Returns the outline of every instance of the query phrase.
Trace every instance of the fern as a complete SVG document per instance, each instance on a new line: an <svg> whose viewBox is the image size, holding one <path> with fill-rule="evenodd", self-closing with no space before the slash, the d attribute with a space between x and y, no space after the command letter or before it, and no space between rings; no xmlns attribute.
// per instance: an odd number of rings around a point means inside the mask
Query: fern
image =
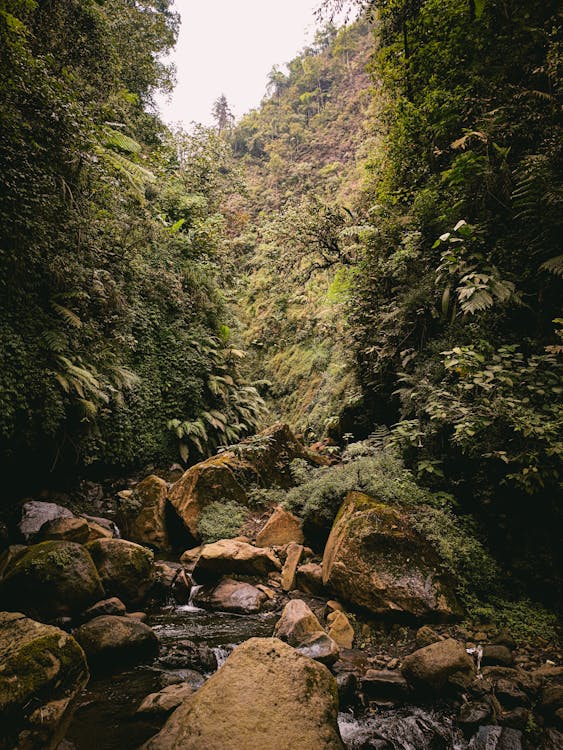
<svg viewBox="0 0 563 750"><path fill-rule="evenodd" d="M563 255L559 255L548 260L543 263L540 267L545 270L563 279Z"/></svg>

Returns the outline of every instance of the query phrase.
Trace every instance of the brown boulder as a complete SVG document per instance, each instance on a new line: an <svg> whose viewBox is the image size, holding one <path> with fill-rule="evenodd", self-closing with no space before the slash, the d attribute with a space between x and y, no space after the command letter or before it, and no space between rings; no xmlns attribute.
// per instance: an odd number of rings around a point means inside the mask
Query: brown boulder
<svg viewBox="0 0 563 750"><path fill-rule="evenodd" d="M254 485L289 487L292 482L290 464L296 458L302 458L318 465L324 465L326 461L307 450L294 436L287 425L275 424L257 435L243 441L233 449L212 457L191 467L170 489L168 498L187 529L196 540L200 539L198 524L201 511L212 502L234 501L243 505L247 504L247 490Z"/></svg>
<svg viewBox="0 0 563 750"><path fill-rule="evenodd" d="M120 513L118 522L122 528L125 537L135 542L161 550L171 548L166 525L166 507L168 487L165 481L156 475L150 475L137 484L128 498L122 501Z"/></svg>
<svg viewBox="0 0 563 750"><path fill-rule="evenodd" d="M194 597L195 604L206 609L247 614L259 612L268 598L266 594L258 588L246 583L229 579L222 579L216 586L204 586L198 590Z"/></svg>
<svg viewBox="0 0 563 750"><path fill-rule="evenodd" d="M126 613L126 608L122 601L116 597L112 597L100 601L90 607L83 612L81 616L81 621L87 621L103 615L111 615L124 616Z"/></svg>
<svg viewBox="0 0 563 750"><path fill-rule="evenodd" d="M84 650L91 669L112 668L143 661L157 655L159 646L157 637L150 627L133 617L105 615L94 618L74 631L74 636Z"/></svg>
<svg viewBox="0 0 563 750"><path fill-rule="evenodd" d="M401 666L401 671L409 683L416 688L438 692L448 688L467 687L475 677L475 671L473 663L462 644L451 638L437 642L418 650L405 657Z"/></svg>
<svg viewBox="0 0 563 750"><path fill-rule="evenodd" d="M38 534L38 540L43 541L53 540L72 541L82 544L88 541L90 532L88 522L82 518L61 517L46 522L41 528Z"/></svg>
<svg viewBox="0 0 563 750"><path fill-rule="evenodd" d="M23 612L39 619L53 619L60 617L77 615L93 603L104 597L104 590L94 563L86 548L74 542L58 541L46 541L30 547L11 561L6 569L0 585L1 599L5 608Z"/></svg>
<svg viewBox="0 0 563 750"><path fill-rule="evenodd" d="M0 620L0 746L4 748L24 748L28 750L54 750L63 738L74 708L75 700L88 681L88 671L83 651L71 636L60 629L31 620L19 613L1 612Z"/></svg>
<svg viewBox="0 0 563 750"><path fill-rule="evenodd" d="M307 563L298 567L296 575L296 585L298 589L306 593L313 595L323 594L325 591L322 578L322 569L321 565L314 563Z"/></svg>
<svg viewBox="0 0 563 750"><path fill-rule="evenodd" d="M308 636L315 633L325 633L319 621L312 611L305 602L299 599L293 599L288 602L284 609L280 618L276 624L274 631L274 636L282 640L287 641L290 645L297 646Z"/></svg>
<svg viewBox="0 0 563 750"><path fill-rule="evenodd" d="M413 528L404 514L360 492L349 492L339 511L327 542L323 558L323 583L343 599L379 615L422 617L446 621L460 613L453 589L452 583L440 571L440 562L436 552Z"/></svg>
<svg viewBox="0 0 563 750"><path fill-rule="evenodd" d="M261 547L276 546L281 546L292 542L303 544L304 538L301 521L294 515L285 509L279 504L273 512L262 529L256 537L256 544Z"/></svg>
<svg viewBox="0 0 563 750"><path fill-rule="evenodd" d="M328 635L342 648L352 649L354 636L354 630L348 618L344 612L340 611L334 611L327 616L327 621L329 625Z"/></svg>
<svg viewBox="0 0 563 750"><path fill-rule="evenodd" d="M142 702L136 710L136 714L152 717L161 717L166 716L179 706L182 702L193 694L193 688L187 683L183 682L178 684L169 685L158 692L148 695Z"/></svg>
<svg viewBox="0 0 563 750"><path fill-rule="evenodd" d="M337 723L338 700L335 680L326 667L301 655L289 646L274 638L252 638L236 648L218 672L214 675L190 698L183 702L168 720L161 732L146 743L143 750L235 750L295 750L299 748L315 750L344 750Z"/></svg>
<svg viewBox="0 0 563 750"><path fill-rule="evenodd" d="M198 581L234 574L265 576L270 572L281 570L281 564L271 550L255 547L247 543L226 539L202 546L193 571L194 578Z"/></svg>
<svg viewBox="0 0 563 750"><path fill-rule="evenodd" d="M154 582L154 557L151 551L135 543L120 539L100 539L88 544L87 548L93 559L107 595L117 597L123 601L126 606L134 606L140 604L146 597Z"/></svg>
<svg viewBox="0 0 563 750"><path fill-rule="evenodd" d="M291 591L295 586L297 568L302 557L303 551L303 545L295 543L290 543L287 547L286 554L286 558L281 575L281 586L284 591Z"/></svg>

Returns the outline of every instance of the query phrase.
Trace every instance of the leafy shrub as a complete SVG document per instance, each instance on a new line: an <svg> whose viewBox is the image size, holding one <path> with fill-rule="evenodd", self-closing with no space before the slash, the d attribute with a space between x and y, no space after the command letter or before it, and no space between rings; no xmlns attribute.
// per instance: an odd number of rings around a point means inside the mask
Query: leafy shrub
<svg viewBox="0 0 563 750"><path fill-rule="evenodd" d="M539 640L551 642L556 642L558 622L556 615L540 605L527 599L511 601L501 597L492 597L486 601L481 601L474 597L470 597L467 601L467 622L479 624L488 622L508 631L518 643L533 643Z"/></svg>
<svg viewBox="0 0 563 750"><path fill-rule="evenodd" d="M198 526L200 534L204 543L209 543L217 541L221 539L230 538L237 536L246 517L247 513L246 509L242 506L234 501L223 502L211 502L202 512Z"/></svg>

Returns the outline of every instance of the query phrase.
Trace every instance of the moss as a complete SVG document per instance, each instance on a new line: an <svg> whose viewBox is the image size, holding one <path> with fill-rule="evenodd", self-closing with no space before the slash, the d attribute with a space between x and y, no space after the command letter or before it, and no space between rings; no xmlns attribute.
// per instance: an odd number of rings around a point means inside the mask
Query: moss
<svg viewBox="0 0 563 750"><path fill-rule="evenodd" d="M204 508L199 518L198 527L199 532L204 543L209 543L217 541L220 539L231 538L238 535L247 515L247 510L242 506L234 501L229 501L225 502L213 502Z"/></svg>

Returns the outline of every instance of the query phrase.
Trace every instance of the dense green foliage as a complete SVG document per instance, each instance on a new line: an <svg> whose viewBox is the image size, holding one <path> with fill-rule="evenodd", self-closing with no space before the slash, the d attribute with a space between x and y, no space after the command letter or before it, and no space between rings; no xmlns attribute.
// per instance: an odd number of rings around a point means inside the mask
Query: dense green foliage
<svg viewBox="0 0 563 750"><path fill-rule="evenodd" d="M358 392L344 338L344 302L348 279L347 268L354 260L355 233L347 237L347 227L354 222L346 207L359 183L358 166L361 154L367 156L367 141L364 123L369 105L367 65L371 40L366 22L338 31L330 25L318 33L314 43L289 63L286 72L275 66L270 73L268 91L260 109L245 115L230 136L234 154L245 173L247 193L237 206L239 220L231 241L231 252L245 263L238 294L242 333L256 378L263 380L272 410L295 428L322 435L326 423L344 403L357 397Z"/></svg>
<svg viewBox="0 0 563 750"><path fill-rule="evenodd" d="M12 469L34 460L38 477L57 464L102 462L118 466L173 457L180 437L182 457L207 453L207 443L229 442L253 430L260 405L255 393L241 379L238 363L242 354L230 345L217 278L220 243L225 221L219 206L227 193L238 189L227 146L214 132L200 129L188 134L166 132L153 112L152 100L155 90L170 87L172 71L158 60L174 44L178 21L167 0L99 2L95 0L70 0L66 3L2 0L0 7L0 261L0 456Z"/></svg>
<svg viewBox="0 0 563 750"><path fill-rule="evenodd" d="M562 455L561 348L557 332L560 314L561 160L558 24L555 2L467 3L426 1L376 3L380 48L372 72L382 83L378 116L386 131L382 144L369 155L365 205L370 227L364 232L364 251L355 279L350 331L356 343L359 370L367 400L377 412L377 404L397 399L395 438L421 476L454 490L485 523L492 545L544 578L547 562L556 576L557 540L552 531L560 521L558 498Z"/></svg>

